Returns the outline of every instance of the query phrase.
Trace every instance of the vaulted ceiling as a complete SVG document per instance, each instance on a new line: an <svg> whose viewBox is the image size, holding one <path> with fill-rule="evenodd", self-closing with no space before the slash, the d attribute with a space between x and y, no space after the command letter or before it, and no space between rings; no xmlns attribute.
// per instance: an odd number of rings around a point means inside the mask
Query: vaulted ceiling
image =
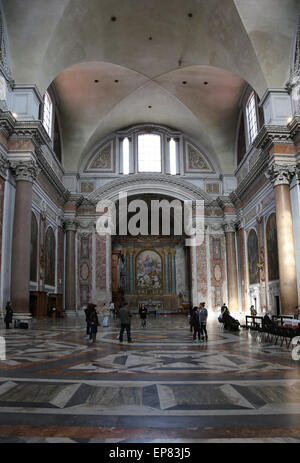
<svg viewBox="0 0 300 463"><path fill-rule="evenodd" d="M65 170L76 171L82 159L99 140L115 130L140 122L160 123L185 132L203 147L225 173L233 172L235 165L235 136L239 110L239 100L247 83L262 97L267 88L282 88L289 77L290 63L299 7L299 0L62 0L2 0L8 32L13 77L17 83L35 83L42 94L54 80L59 99L63 140Z"/></svg>

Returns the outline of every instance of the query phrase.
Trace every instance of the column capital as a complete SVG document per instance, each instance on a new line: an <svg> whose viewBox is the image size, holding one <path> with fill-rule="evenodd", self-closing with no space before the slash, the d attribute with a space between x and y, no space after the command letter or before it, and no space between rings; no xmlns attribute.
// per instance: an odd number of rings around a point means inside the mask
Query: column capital
<svg viewBox="0 0 300 463"><path fill-rule="evenodd" d="M14 173L16 181L27 181L33 183L37 177L39 173L40 169L39 170L37 163L33 160L23 161L19 160L21 161L11 161L10 166Z"/></svg>
<svg viewBox="0 0 300 463"><path fill-rule="evenodd" d="M274 164L270 166L265 174L267 178L271 181L274 187L280 185L290 185L292 179L296 172L296 166L293 164L284 164L280 165L278 164Z"/></svg>
<svg viewBox="0 0 300 463"><path fill-rule="evenodd" d="M233 221L229 221L231 222L225 222L224 221L223 226L225 233L233 233L231 232L235 233L236 229L236 223Z"/></svg>
<svg viewBox="0 0 300 463"><path fill-rule="evenodd" d="M78 226L78 224L77 220L73 219L65 219L63 223L63 227L65 231L76 231Z"/></svg>

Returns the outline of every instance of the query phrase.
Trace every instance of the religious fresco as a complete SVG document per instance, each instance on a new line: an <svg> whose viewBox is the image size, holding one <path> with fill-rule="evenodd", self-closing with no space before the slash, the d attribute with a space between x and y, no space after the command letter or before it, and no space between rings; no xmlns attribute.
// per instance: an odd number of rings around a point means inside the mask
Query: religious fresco
<svg viewBox="0 0 300 463"><path fill-rule="evenodd" d="M136 262L136 290L142 290L146 295L150 290L150 292L157 291L161 290L163 286L162 269L162 263L161 256L157 252L150 250L144 250L137 255Z"/></svg>
<svg viewBox="0 0 300 463"><path fill-rule="evenodd" d="M249 284L255 284L259 283L259 277L258 268L257 264L259 263L259 258L258 241L256 232L253 229L249 232L247 245L248 255L248 264L249 280Z"/></svg>
<svg viewBox="0 0 300 463"><path fill-rule="evenodd" d="M45 283L46 285L55 286L55 238L54 233L51 227L50 226L47 230L45 244Z"/></svg>
<svg viewBox="0 0 300 463"><path fill-rule="evenodd" d="M34 213L32 211L31 224L31 241L30 262L30 281L35 282L37 281L37 273L38 241L38 226L36 218Z"/></svg>
<svg viewBox="0 0 300 463"><path fill-rule="evenodd" d="M272 213L267 222L266 231L267 250L268 266L268 277L269 281L279 280L279 274L278 251L277 236L276 215Z"/></svg>

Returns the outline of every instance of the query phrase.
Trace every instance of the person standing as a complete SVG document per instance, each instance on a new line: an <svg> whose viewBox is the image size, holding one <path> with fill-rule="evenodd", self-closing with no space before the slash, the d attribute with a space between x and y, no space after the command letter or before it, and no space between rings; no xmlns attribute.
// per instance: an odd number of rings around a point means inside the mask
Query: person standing
<svg viewBox="0 0 300 463"><path fill-rule="evenodd" d="M102 326L104 327L108 327L109 318L110 310L108 306L107 306L105 302L103 306L103 311L102 313L103 317Z"/></svg>
<svg viewBox="0 0 300 463"><path fill-rule="evenodd" d="M204 333L205 335L205 339L207 342L208 338L207 331L206 327L208 314L207 310L205 307L205 302L202 302L199 306L199 317L200 325L201 337L204 338Z"/></svg>
<svg viewBox="0 0 300 463"><path fill-rule="evenodd" d="M115 318L115 305L113 301L111 301L110 306L110 313L111 317Z"/></svg>
<svg viewBox="0 0 300 463"><path fill-rule="evenodd" d="M90 338L89 338L94 344L96 341L96 336L99 324L98 317L95 307L97 307L94 305L89 315L90 333Z"/></svg>
<svg viewBox="0 0 300 463"><path fill-rule="evenodd" d="M13 317L13 310L12 305L10 301L8 301L6 305L6 314L4 320L4 321L6 325L6 329L9 329L10 327L10 323L12 323Z"/></svg>
<svg viewBox="0 0 300 463"><path fill-rule="evenodd" d="M86 322L86 335L89 336L90 334L90 327L89 318L90 314L92 311L94 307L96 307L97 306L91 303L88 303L87 306L84 311L85 312Z"/></svg>
<svg viewBox="0 0 300 463"><path fill-rule="evenodd" d="M132 315L128 307L128 303L125 302L123 306L120 308L119 313L121 328L120 327L119 341L123 343L123 338L124 330L126 330L128 343L132 343L133 342L131 338L131 319Z"/></svg>
<svg viewBox="0 0 300 463"><path fill-rule="evenodd" d="M142 304L139 310L139 313L141 321L141 326L142 328L146 328L147 311L147 307L146 309L145 304Z"/></svg>
<svg viewBox="0 0 300 463"><path fill-rule="evenodd" d="M198 309L197 307L194 307L192 311L191 322L191 326L193 329L194 330L193 335L193 343L198 343L203 342L200 335L201 333L201 328L199 316ZM198 340L197 338L198 336Z"/></svg>

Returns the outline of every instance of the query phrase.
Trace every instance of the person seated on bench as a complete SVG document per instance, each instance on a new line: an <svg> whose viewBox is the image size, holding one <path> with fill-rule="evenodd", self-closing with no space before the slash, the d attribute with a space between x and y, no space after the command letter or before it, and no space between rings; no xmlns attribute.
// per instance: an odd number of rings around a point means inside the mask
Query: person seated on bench
<svg viewBox="0 0 300 463"><path fill-rule="evenodd" d="M269 315L268 311L267 311L264 316L262 322L262 326L268 327L272 327L277 326L275 322L272 321Z"/></svg>

